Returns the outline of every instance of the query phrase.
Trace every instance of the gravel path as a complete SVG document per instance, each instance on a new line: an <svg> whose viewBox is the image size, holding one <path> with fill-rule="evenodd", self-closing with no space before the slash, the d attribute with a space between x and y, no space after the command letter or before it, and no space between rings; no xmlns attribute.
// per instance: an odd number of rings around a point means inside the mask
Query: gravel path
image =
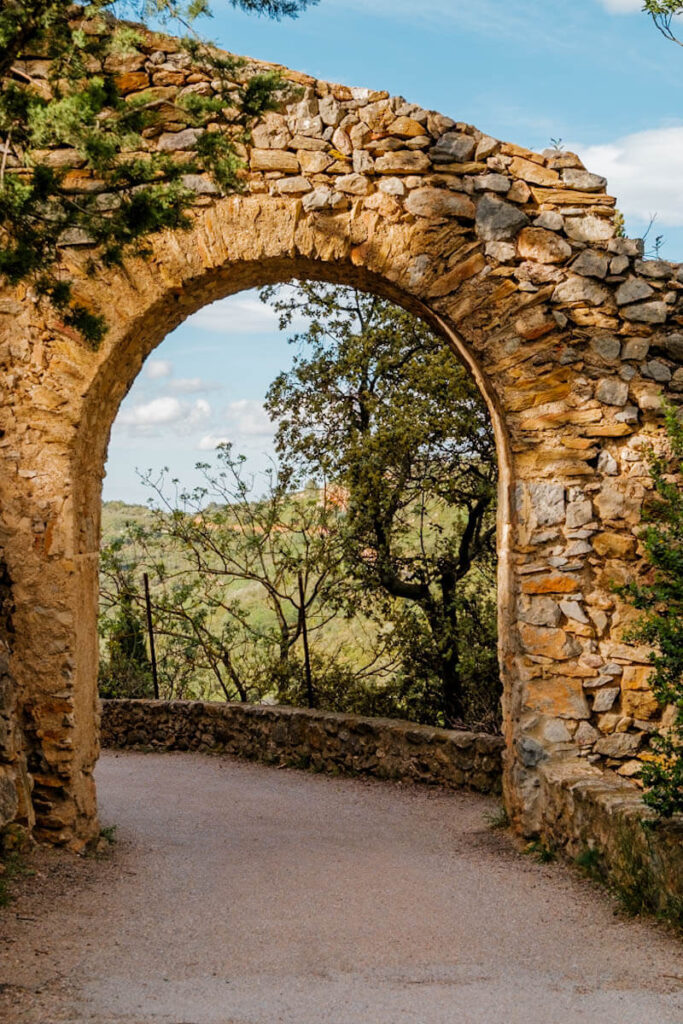
<svg viewBox="0 0 683 1024"><path fill-rule="evenodd" d="M485 816L496 804L479 796L320 776L192 754L104 754L97 771L102 821L119 827L112 854L101 860L81 860L45 852L38 857L39 876L26 882L17 901L0 913L0 1022L22 1024L348 1024L683 1024L683 959L680 945L662 928L618 916L610 899L559 864L541 866L514 850L506 836L486 828Z"/></svg>

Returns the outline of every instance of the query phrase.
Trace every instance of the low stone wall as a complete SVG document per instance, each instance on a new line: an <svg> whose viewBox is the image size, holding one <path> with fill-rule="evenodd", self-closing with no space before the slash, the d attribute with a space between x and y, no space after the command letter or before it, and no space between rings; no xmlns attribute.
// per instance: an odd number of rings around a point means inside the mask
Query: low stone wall
<svg viewBox="0 0 683 1024"><path fill-rule="evenodd" d="M655 823L654 816L643 803L640 791L611 772L605 772L575 758L543 767L540 773L542 818L541 837L545 845L580 864L592 875L608 884L621 896L627 908L634 912L647 911L665 917L683 929L683 818Z"/></svg>
<svg viewBox="0 0 683 1024"><path fill-rule="evenodd" d="M330 772L367 775L385 779L408 780L454 788L467 788L485 793L501 791L503 738L496 736L427 727L404 721L363 717L288 707L180 701L106 700L102 702L101 739L102 747L177 750L218 751L261 761Z"/></svg>

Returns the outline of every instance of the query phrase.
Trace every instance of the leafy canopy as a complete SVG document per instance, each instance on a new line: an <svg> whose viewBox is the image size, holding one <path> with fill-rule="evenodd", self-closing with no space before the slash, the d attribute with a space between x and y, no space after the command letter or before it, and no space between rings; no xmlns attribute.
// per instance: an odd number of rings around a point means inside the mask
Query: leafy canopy
<svg viewBox="0 0 683 1024"><path fill-rule="evenodd" d="M211 13L205 0L98 0L81 7L60 0L6 0L0 7L0 277L11 285L29 282L39 296L47 296L66 322L95 347L106 331L105 319L87 308L74 292L64 258L64 247L76 243L86 247L90 272L100 265L119 264L127 252L146 253L145 239L161 229L189 227L189 211L196 199L191 176L207 172L219 193L241 188L240 146L246 141L252 120L281 101L285 94L284 83L272 72L252 74L240 60L219 53L200 38L193 26L197 18ZM156 48L147 28L151 23L169 26L181 34L181 53L175 55L176 67L191 64L212 88L192 90L171 100L160 89L144 88L123 95L120 76L121 68L141 68ZM195 130L195 141L185 161L151 149L150 140L161 131L165 118ZM274 18L295 16L318 0L228 0L233 8ZM122 21L127 17L137 18L140 23Z"/></svg>
<svg viewBox="0 0 683 1024"><path fill-rule="evenodd" d="M283 330L302 314L308 322L306 330L290 340L299 347L291 370L280 375L269 389L265 406L278 427L275 440L279 457L293 472L338 483L349 492L345 542L349 572L361 583L368 613L394 623L394 641L401 654L404 673L419 675L442 723L461 724L468 715L468 692L492 686L497 704L498 675L496 657L494 579L497 468L493 433L488 412L473 382L447 346L419 318L389 302L351 289L309 282L292 289L265 289L262 296L278 310Z"/></svg>

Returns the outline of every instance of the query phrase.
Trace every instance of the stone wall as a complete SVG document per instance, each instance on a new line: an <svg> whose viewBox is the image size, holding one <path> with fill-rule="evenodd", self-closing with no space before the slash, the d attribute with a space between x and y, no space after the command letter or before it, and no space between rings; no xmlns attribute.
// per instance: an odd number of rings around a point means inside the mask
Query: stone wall
<svg viewBox="0 0 683 1024"><path fill-rule="evenodd" d="M202 174L185 181L197 192L189 230L154 235L147 259L128 257L121 268L100 266L86 236L70 238L62 256L79 304L106 317L110 328L97 353L24 285L0 293L0 490L3 502L0 535L14 594L11 670L33 781L33 798L40 837L77 846L98 833L92 770L97 756L97 577L101 484L111 424L145 358L177 324L208 303L244 289L299 276L357 286L409 308L436 329L472 372L490 408L499 453L499 628L505 740L504 783L508 808L521 832L538 833L542 817L541 766L577 757L629 777L639 775L652 733L671 718L648 689L649 651L627 641L633 609L621 602L612 587L645 571L639 530L650 481L643 449L661 433L661 398L681 404L683 392L683 267L643 257L643 243L617 236L614 199L572 152L534 152L494 138L470 124L381 92L330 83L282 68L282 75L302 88L298 100L262 116L244 153L243 192L226 197ZM153 89L161 103L159 124L145 133L145 144L183 164L195 134L181 100L190 92L215 93L211 79L173 39L150 34L113 69L125 97ZM78 153L64 146L51 157L74 196L104 190ZM27 61L24 69L39 81L46 75L44 60ZM230 132L230 124L219 114L211 131Z"/></svg>
<svg viewBox="0 0 683 1024"><path fill-rule="evenodd" d="M501 737L427 727L397 720L370 718L289 707L180 701L106 700L102 702L101 740L103 747L178 750L218 751L269 763L278 763L324 771L366 775L387 779L409 780L453 788L467 788L485 793L500 793L503 741Z"/></svg>
<svg viewBox="0 0 683 1024"><path fill-rule="evenodd" d="M11 673L10 664L14 629L12 620L13 602L11 581L0 551L0 832L10 821L31 826L33 822L33 814L30 783L23 748L24 737L18 717L19 702L16 683Z"/></svg>
<svg viewBox="0 0 683 1024"><path fill-rule="evenodd" d="M543 768L540 773L543 813L540 831L541 838L548 847L581 864L595 877L609 884L623 899L627 907L634 912L644 910L663 916L683 928L683 817L655 824L652 813L643 804L639 791L613 773L605 772L578 759L571 760Z"/></svg>

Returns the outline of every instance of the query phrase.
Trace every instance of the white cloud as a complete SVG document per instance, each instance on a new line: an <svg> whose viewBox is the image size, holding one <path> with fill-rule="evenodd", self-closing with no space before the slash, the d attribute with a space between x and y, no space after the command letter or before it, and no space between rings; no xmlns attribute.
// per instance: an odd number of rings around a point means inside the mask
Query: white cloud
<svg viewBox="0 0 683 1024"><path fill-rule="evenodd" d="M118 419L121 424L131 426L148 426L173 423L182 417L183 412L182 405L178 399L168 396L153 399L149 402L137 405L129 409L121 409Z"/></svg>
<svg viewBox="0 0 683 1024"><path fill-rule="evenodd" d="M260 401L249 399L242 399L230 403L226 411L227 419L235 433L246 438L261 438L272 437L274 430L274 426Z"/></svg>
<svg viewBox="0 0 683 1024"><path fill-rule="evenodd" d="M262 448L264 444L268 447L274 433L274 426L260 401L251 399L242 399L231 402L226 408L221 423L199 439L197 446L198 450L207 451L214 450L219 444L232 443L236 451L240 452L245 448Z"/></svg>
<svg viewBox="0 0 683 1024"><path fill-rule="evenodd" d="M193 316L192 321L194 326L206 331L236 334L251 334L278 331L278 316L271 307L263 303L259 299L246 296L238 297L232 296L206 306Z"/></svg>
<svg viewBox="0 0 683 1024"><path fill-rule="evenodd" d="M181 378L169 382L168 387L174 392L182 394L193 394L215 390L221 387L219 384L203 380L200 376L193 378Z"/></svg>
<svg viewBox="0 0 683 1024"><path fill-rule="evenodd" d="M204 399L197 399L189 409L187 416L187 422L189 426L194 426L207 420L211 415L211 407L208 401Z"/></svg>
<svg viewBox="0 0 683 1024"><path fill-rule="evenodd" d="M146 368L146 376L150 379L157 380L169 377L173 371L173 366L172 361L160 359L153 359L148 361Z"/></svg>
<svg viewBox="0 0 683 1024"><path fill-rule="evenodd" d="M608 182L608 192L617 197L617 206L626 216L648 221L652 214L656 214L658 225L683 226L683 125L637 132L600 145L568 144L567 148L578 153L589 170L604 175Z"/></svg>
<svg viewBox="0 0 683 1024"><path fill-rule="evenodd" d="M628 14L642 11L643 4L643 0L600 0L601 5L610 13L615 14Z"/></svg>
<svg viewBox="0 0 683 1024"><path fill-rule="evenodd" d="M134 405L130 408L122 408L117 419L117 425L144 430L161 426L194 426L207 420L211 414L211 407L205 399L199 399L191 404L184 402L173 396L162 396L145 403Z"/></svg>
<svg viewBox="0 0 683 1024"><path fill-rule="evenodd" d="M214 451L219 445L229 443L230 439L225 436L219 436L212 434L207 434L200 439L197 446L198 450L205 451Z"/></svg>

